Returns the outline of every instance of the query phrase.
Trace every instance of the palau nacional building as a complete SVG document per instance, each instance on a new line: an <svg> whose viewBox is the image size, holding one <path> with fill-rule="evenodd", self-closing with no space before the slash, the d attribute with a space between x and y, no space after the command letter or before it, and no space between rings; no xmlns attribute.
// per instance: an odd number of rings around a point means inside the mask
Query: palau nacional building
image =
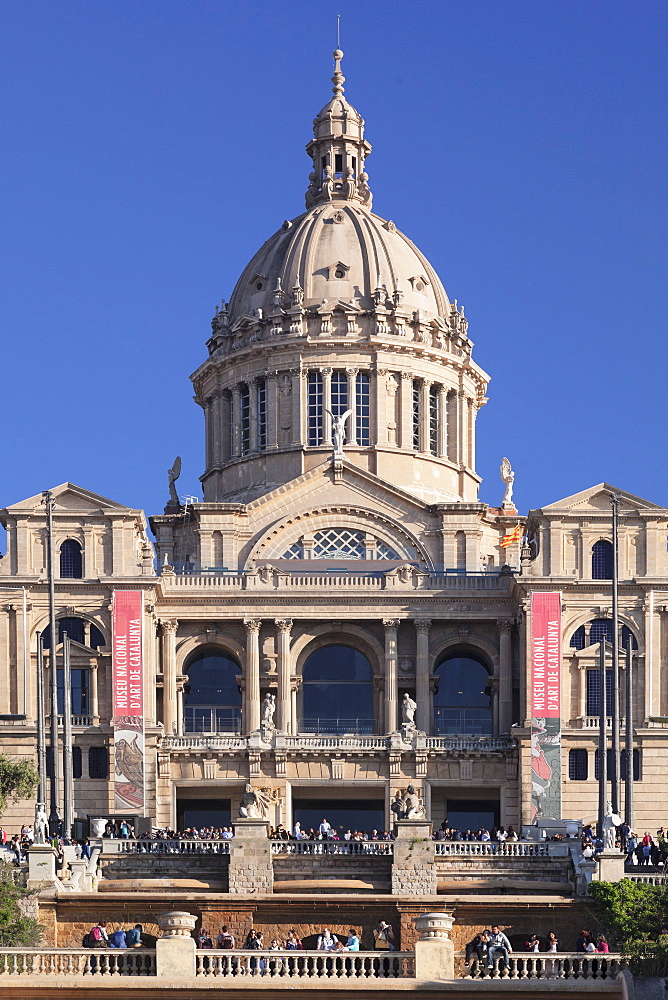
<svg viewBox="0 0 668 1000"><path fill-rule="evenodd" d="M234 820L249 783L265 804L271 824L315 826L324 818L342 829L388 830L395 795L413 784L428 817L460 829L529 824L541 816L596 819L600 642L612 640L610 492L619 493L619 642L633 644L634 827L653 829L668 816L665 763L668 746L668 509L602 483L522 515L512 503L512 474L506 462L494 508L478 497L476 422L490 379L475 361L466 317L422 253L372 201L363 119L346 98L337 50L332 98L314 120L306 211L283 223L254 256L217 312L192 385L204 416L206 466L201 477L203 499L185 502L176 492L176 466L165 511L150 516L70 482L52 489L58 661L64 632L71 641L74 814L82 833L91 817L124 817L159 827L224 826ZM9 503L0 512L8 543L0 561L0 744L4 753L35 758L37 633L50 645L46 509L39 495ZM34 801L7 806L5 827L33 820Z"/></svg>

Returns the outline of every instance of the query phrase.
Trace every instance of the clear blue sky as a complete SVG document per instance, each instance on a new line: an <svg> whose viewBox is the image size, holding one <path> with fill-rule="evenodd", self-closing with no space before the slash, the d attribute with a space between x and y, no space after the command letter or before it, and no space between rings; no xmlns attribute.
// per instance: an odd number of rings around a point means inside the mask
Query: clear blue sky
<svg viewBox="0 0 668 1000"><path fill-rule="evenodd" d="M465 305L477 360L493 377L477 429L482 501L500 502L499 461L507 453L516 469L516 500L524 512L604 480L668 506L666 439L666 4L649 0L518 0L433 2L181 0L9 0L3 6L0 47L4 76L1 126L2 243L0 313L3 331L1 413L0 507L67 480L151 513L160 512L167 498L165 471L178 453L184 457L179 492L201 495L203 423L188 377L203 360L215 303L229 294L249 257L282 222L303 212L312 119L329 95L337 11L341 13L347 96L365 117L374 151L368 165L376 212L394 222L418 244L439 272L449 294Z"/></svg>

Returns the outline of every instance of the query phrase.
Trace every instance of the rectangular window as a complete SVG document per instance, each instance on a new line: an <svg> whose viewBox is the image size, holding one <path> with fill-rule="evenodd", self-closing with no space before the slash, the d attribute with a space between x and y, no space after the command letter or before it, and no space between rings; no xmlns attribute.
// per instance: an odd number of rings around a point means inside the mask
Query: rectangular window
<svg viewBox="0 0 668 1000"><path fill-rule="evenodd" d="M439 410L439 391L438 387L431 387L429 395L429 439L430 453L433 455L438 455L438 448L439 426L440 417Z"/></svg>
<svg viewBox="0 0 668 1000"><path fill-rule="evenodd" d="M586 679L586 715L591 716L598 716L600 713L600 703L599 699L600 685L600 674L598 669L588 669ZM609 718L612 714L612 670L608 669L606 672L606 713Z"/></svg>
<svg viewBox="0 0 668 1000"><path fill-rule="evenodd" d="M331 377L331 408L334 416L341 416L348 408L348 384L345 372L335 371Z"/></svg>
<svg viewBox="0 0 668 1000"><path fill-rule="evenodd" d="M341 179L343 175L343 155L338 153L335 156L335 178Z"/></svg>
<svg viewBox="0 0 668 1000"><path fill-rule="evenodd" d="M316 446L322 444L323 438L323 386L321 372L311 371L308 375L308 388L307 443L311 446Z"/></svg>
<svg viewBox="0 0 668 1000"><path fill-rule="evenodd" d="M641 781L640 753L639 749L633 749L633 781ZM624 748L621 752L620 776L621 780L626 780L627 772L627 752Z"/></svg>
<svg viewBox="0 0 668 1000"><path fill-rule="evenodd" d="M107 747L90 747L88 753L88 763L89 777L92 779L107 779L109 774L108 753Z"/></svg>
<svg viewBox="0 0 668 1000"><path fill-rule="evenodd" d="M356 416L357 442L360 447L370 447L370 378L367 373L359 373L356 378Z"/></svg>
<svg viewBox="0 0 668 1000"><path fill-rule="evenodd" d="M85 669L71 669L71 703L73 716L86 716L89 712L89 671ZM63 683L63 668L57 670L58 698L58 710L60 716L63 712L64 696Z"/></svg>
<svg viewBox="0 0 668 1000"><path fill-rule="evenodd" d="M248 385L242 384L240 387L240 436L241 454L244 455L248 453L250 449L250 394Z"/></svg>
<svg viewBox="0 0 668 1000"><path fill-rule="evenodd" d="M266 381L260 378L257 383L256 415L257 417L257 447L258 451L265 451L267 443L267 400Z"/></svg>
<svg viewBox="0 0 668 1000"><path fill-rule="evenodd" d="M575 781L587 780L588 776L588 753L586 749L577 748L569 750L569 779Z"/></svg>
<svg viewBox="0 0 668 1000"><path fill-rule="evenodd" d="M412 384L412 446L413 450L420 451L420 438L422 411L422 384L415 379Z"/></svg>
<svg viewBox="0 0 668 1000"><path fill-rule="evenodd" d="M80 746L72 746L72 756L73 778L79 780L82 776L82 751Z"/></svg>

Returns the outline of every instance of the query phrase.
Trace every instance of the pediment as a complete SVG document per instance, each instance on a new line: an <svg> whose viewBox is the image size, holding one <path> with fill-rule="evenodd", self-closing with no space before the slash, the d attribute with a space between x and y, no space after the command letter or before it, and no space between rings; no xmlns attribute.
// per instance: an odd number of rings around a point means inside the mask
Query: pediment
<svg viewBox="0 0 668 1000"><path fill-rule="evenodd" d="M128 514L133 509L73 484L66 482L52 489L51 492L56 502L56 511L70 510L74 512L92 512L101 513L116 512ZM8 513L32 512L37 513L44 510L42 493L21 501L6 508Z"/></svg>
<svg viewBox="0 0 668 1000"><path fill-rule="evenodd" d="M543 513L604 513L609 514L611 510L610 495L614 493L620 497L620 512L634 513L653 512L665 514L668 518L668 509L606 483L601 483L587 489L541 508Z"/></svg>

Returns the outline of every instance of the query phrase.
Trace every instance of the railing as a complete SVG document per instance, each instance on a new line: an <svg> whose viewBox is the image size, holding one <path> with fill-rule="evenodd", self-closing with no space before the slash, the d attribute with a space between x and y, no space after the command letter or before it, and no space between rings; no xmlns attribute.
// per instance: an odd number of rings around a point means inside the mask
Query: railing
<svg viewBox="0 0 668 1000"><path fill-rule="evenodd" d="M239 735L242 728L241 708L227 707L229 708L192 705L186 705L184 709L184 729L187 734L215 734L222 733Z"/></svg>
<svg viewBox="0 0 668 1000"><path fill-rule="evenodd" d="M515 748L515 742L509 737L454 735L444 736L425 737L426 749L445 751L467 751L490 752L506 751Z"/></svg>
<svg viewBox="0 0 668 1000"><path fill-rule="evenodd" d="M621 956L617 954L602 954L598 955L578 953L515 953L510 955L506 967L501 959L496 959L492 968L489 968L486 961L480 962L474 959L469 968L465 967L463 954L458 952L455 962L455 974L457 978L480 979L531 979L552 980L561 979L614 980L625 965Z"/></svg>
<svg viewBox="0 0 668 1000"><path fill-rule="evenodd" d="M592 716L582 716L577 719L578 728L587 729L599 729L600 725L600 719L599 715L594 715ZM606 723L606 727L609 728L612 726L612 721L611 717L607 717ZM626 720L620 719L620 725L623 729Z"/></svg>
<svg viewBox="0 0 668 1000"><path fill-rule="evenodd" d="M435 841L434 846L436 856L501 857L547 857L550 853L547 844L530 841L504 842L490 841L486 842L470 841Z"/></svg>
<svg viewBox="0 0 668 1000"><path fill-rule="evenodd" d="M156 855L167 854L193 855L214 854L224 855L230 853L230 845L229 840L214 839L209 840L175 839L162 839L141 838L137 839L103 839L103 854L139 854L143 853Z"/></svg>
<svg viewBox="0 0 668 1000"><path fill-rule="evenodd" d="M372 736L377 735L378 722L373 719L347 718L311 718L301 718L298 724L299 733L304 734L322 736L343 736L347 735L360 736Z"/></svg>
<svg viewBox="0 0 668 1000"><path fill-rule="evenodd" d="M0 975L24 976L79 976L84 975L107 976L156 976L156 950L138 949L40 949L2 948L0 952Z"/></svg>
<svg viewBox="0 0 668 1000"><path fill-rule="evenodd" d="M394 979L413 978L415 974L414 953L394 952L373 952L339 953L315 951L232 951L218 952L199 950L196 954L196 976L211 976L224 978L247 977L288 978L307 980L342 979Z"/></svg>
<svg viewBox="0 0 668 1000"><path fill-rule="evenodd" d="M640 874L630 873L623 876L639 884L658 886L665 886L668 882L668 876L665 874Z"/></svg>
<svg viewBox="0 0 668 1000"><path fill-rule="evenodd" d="M297 590L355 590L367 592L388 589L403 591L425 590L430 591L472 591L508 590L513 573L452 574L423 572L419 570L400 576L393 567L384 572L317 572L317 570L288 572L277 568L270 574L262 578L255 574L208 573L194 567L191 571L176 574L162 573L160 581L163 588L232 589L238 591Z"/></svg>
<svg viewBox="0 0 668 1000"><path fill-rule="evenodd" d="M214 750L224 750L235 751L248 749L248 737L241 735L231 735L227 736L218 734L209 736L186 736L182 737L170 736L162 737L160 744L163 749L176 750L200 749L204 747Z"/></svg>
<svg viewBox="0 0 668 1000"><path fill-rule="evenodd" d="M450 708L439 706L434 708L434 733L438 736L456 736L463 735L473 737L487 737L492 735L492 722L490 709L480 708Z"/></svg>
<svg viewBox="0 0 668 1000"><path fill-rule="evenodd" d="M389 841L331 841L327 840L317 841L287 841L281 840L271 842L271 853L275 855L283 854L294 855L381 856L391 857L393 853L393 843Z"/></svg>
<svg viewBox="0 0 668 1000"><path fill-rule="evenodd" d="M73 715L71 717L71 725L75 728L84 728L92 726L92 716L88 715ZM63 725L63 716L59 714L58 719L59 725Z"/></svg>
<svg viewBox="0 0 668 1000"><path fill-rule="evenodd" d="M300 734L296 736L289 736L284 739L284 744L287 749L320 750L342 749L359 750L384 750L390 747L390 738L382 736L357 736L352 734L346 735L318 735Z"/></svg>

